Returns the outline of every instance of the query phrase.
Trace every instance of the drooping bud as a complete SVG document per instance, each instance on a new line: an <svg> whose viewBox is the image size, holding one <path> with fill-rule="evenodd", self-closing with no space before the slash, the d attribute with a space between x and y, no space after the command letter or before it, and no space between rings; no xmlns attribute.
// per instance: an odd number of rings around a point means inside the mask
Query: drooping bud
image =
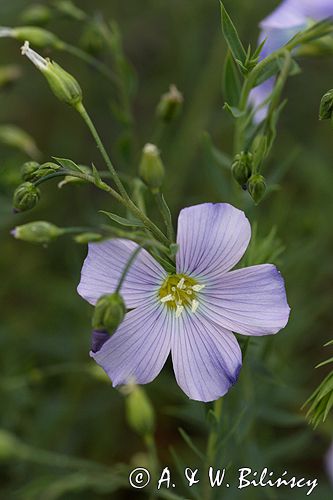
<svg viewBox="0 0 333 500"><path fill-rule="evenodd" d="M114 332L123 320L126 310L124 302L120 294L118 293L114 293L112 294L107 294L100 297L96 304L95 309L93 316L92 323L94 330L104 331L105 330L110 334Z"/></svg>
<svg viewBox="0 0 333 500"><path fill-rule="evenodd" d="M250 152L241 152L235 156L231 169L232 169L232 174L235 180L243 187L247 182L250 177L252 172L252 168L253 156Z"/></svg>
<svg viewBox="0 0 333 500"><path fill-rule="evenodd" d="M71 19L73 19L79 21L84 21L87 17L86 13L82 10L77 7L71 0L55 0L51 3L53 3L54 8L58 10L61 14Z"/></svg>
<svg viewBox="0 0 333 500"><path fill-rule="evenodd" d="M53 224L46 221L35 221L19 226L18 226L11 231L11 234L17 239L33 243L43 244L47 244L64 234L64 230L60 228Z"/></svg>
<svg viewBox="0 0 333 500"><path fill-rule="evenodd" d="M151 188L154 191L158 191L162 184L164 179L165 171L164 166L160 157L160 153L158 149L155 145L149 143L144 146L140 163L139 168L139 172L140 176L147 186Z"/></svg>
<svg viewBox="0 0 333 500"><path fill-rule="evenodd" d="M102 235L98 233L88 232L84 233L82 233L75 236L74 239L75 242L81 244L86 244L92 242L97 242L102 240Z"/></svg>
<svg viewBox="0 0 333 500"><path fill-rule="evenodd" d="M26 41L24 45L21 49L22 55L26 55L39 70L43 73L47 80L51 89L58 99L66 103L75 107L82 102L82 91L80 86L75 78L57 64L47 59L45 59L29 47L29 42Z"/></svg>
<svg viewBox="0 0 333 500"><path fill-rule="evenodd" d="M15 190L13 198L13 207L16 212L22 212L33 208L38 202L40 198L40 192L38 188L34 184L30 182L24 182Z"/></svg>
<svg viewBox="0 0 333 500"><path fill-rule="evenodd" d="M258 204L262 199L265 193L266 189L266 185L265 180L263 176L259 174L255 174L249 179L248 184L248 190L251 196L255 203L256 204Z"/></svg>
<svg viewBox="0 0 333 500"><path fill-rule="evenodd" d="M27 41L32 44L40 48L50 47L59 49L63 48L64 44L56 35L49 31L39 27L33 26L22 26L20 27L11 28L7 27L0 27L0 37L8 37L16 39L20 41Z"/></svg>
<svg viewBox="0 0 333 500"><path fill-rule="evenodd" d="M25 9L24 9L20 17L23 23L29 24L44 25L50 21L52 17L52 13L50 8L46 5L39 4L35 3Z"/></svg>
<svg viewBox="0 0 333 500"><path fill-rule="evenodd" d="M170 122L179 114L182 107L184 101L183 96L180 92L175 85L171 85L168 92L162 95L157 107L156 112L158 117L162 120L166 122Z"/></svg>
<svg viewBox="0 0 333 500"><path fill-rule="evenodd" d="M26 132L20 128L14 125L0 125L0 142L11 147L16 148L24 152L29 156L33 158L38 158L41 154L33 138Z"/></svg>
<svg viewBox="0 0 333 500"><path fill-rule="evenodd" d="M0 89L9 86L14 82L21 77L22 73L20 67L15 65L6 65L4 66L0 66Z"/></svg>
<svg viewBox="0 0 333 500"><path fill-rule="evenodd" d="M23 180L27 181L34 182L41 178L53 173L62 168L56 164L51 162L47 162L41 165L39 163L32 161L23 164L21 172Z"/></svg>
<svg viewBox="0 0 333 500"><path fill-rule="evenodd" d="M321 120L332 119L333 115L333 88L326 93L324 95L321 100L319 114L319 119Z"/></svg>
<svg viewBox="0 0 333 500"><path fill-rule="evenodd" d="M154 432L155 422L155 416L153 407L144 390L135 384L130 384L128 388L128 394L126 398L126 412L128 423L133 430L143 437L149 436Z"/></svg>
<svg viewBox="0 0 333 500"><path fill-rule="evenodd" d="M81 36L80 41L80 45L85 51L94 55L100 55L103 51L105 47L105 39L102 34L101 31L96 23L87 24Z"/></svg>

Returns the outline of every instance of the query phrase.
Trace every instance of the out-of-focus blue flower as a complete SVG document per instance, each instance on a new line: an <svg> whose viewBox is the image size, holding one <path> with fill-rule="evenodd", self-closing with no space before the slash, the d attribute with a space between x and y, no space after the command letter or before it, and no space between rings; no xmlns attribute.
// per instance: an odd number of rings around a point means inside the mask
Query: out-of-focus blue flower
<svg viewBox="0 0 333 500"><path fill-rule="evenodd" d="M94 335L91 355L110 377L114 386L125 384L132 380L139 384L149 383L159 374L170 352L177 381L182 390L192 399L202 401L212 401L225 394L237 380L242 362L241 350L233 333L258 336L276 333L287 324L290 310L287 302L283 278L274 265L266 264L230 271L241 259L250 241L251 231L250 224L243 212L228 204L212 204L208 203L183 209L179 215L177 241L179 248L176 258L176 272L169 275L146 250L142 250L127 273L121 288L121 294L129 311L115 333L109 338L102 334ZM124 269L137 244L126 239L115 239L98 243L91 243L82 270L78 293L91 304L96 304L100 295L114 293Z"/></svg>
<svg viewBox="0 0 333 500"><path fill-rule="evenodd" d="M266 39L265 44L261 53L261 59L266 58L269 54L285 45L289 40L299 32L305 29L311 21L319 21L333 16L333 0L285 0L267 17L260 23L261 32L259 38L259 43ZM258 123L266 117L267 109L267 105L260 106L271 94L274 84L274 78L272 78L253 89L250 95L250 100L254 108L259 108L255 114L255 122Z"/></svg>
<svg viewBox="0 0 333 500"><path fill-rule="evenodd" d="M325 457L325 465L326 471L328 475L332 485L333 487L333 441Z"/></svg>

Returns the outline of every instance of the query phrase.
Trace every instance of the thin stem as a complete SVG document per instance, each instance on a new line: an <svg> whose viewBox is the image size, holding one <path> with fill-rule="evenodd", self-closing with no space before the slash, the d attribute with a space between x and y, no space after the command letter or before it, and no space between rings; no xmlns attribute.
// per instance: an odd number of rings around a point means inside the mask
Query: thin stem
<svg viewBox="0 0 333 500"><path fill-rule="evenodd" d="M164 222L167 231L167 235L170 241L173 242L175 241L175 235L170 211L166 204L160 191L156 192L158 193L154 193L155 200L156 202Z"/></svg>
<svg viewBox="0 0 333 500"><path fill-rule="evenodd" d="M79 103L76 107L77 110L85 122L91 133L104 160L117 187L120 193L125 200L129 200L129 197L125 188L117 173L98 133L90 117L83 104Z"/></svg>
<svg viewBox="0 0 333 500"><path fill-rule="evenodd" d="M100 61L79 48L75 46L63 42L59 48L64 51L71 54L87 63L98 71L115 85L119 86L119 80L116 75L109 70L107 66Z"/></svg>
<svg viewBox="0 0 333 500"><path fill-rule="evenodd" d="M214 422L211 428L210 433L208 438L206 456L206 469L208 470L209 467L215 465L218 446L219 432L219 425L221 420L222 412L223 398L220 398L214 402ZM211 497L212 490L211 489L207 478L207 480L204 486L204 498L207 500Z"/></svg>
<svg viewBox="0 0 333 500"><path fill-rule="evenodd" d="M115 293L120 293L120 290L125 279L127 274L142 248L141 246L138 246L132 253L126 264L119 281L117 287L115 291Z"/></svg>

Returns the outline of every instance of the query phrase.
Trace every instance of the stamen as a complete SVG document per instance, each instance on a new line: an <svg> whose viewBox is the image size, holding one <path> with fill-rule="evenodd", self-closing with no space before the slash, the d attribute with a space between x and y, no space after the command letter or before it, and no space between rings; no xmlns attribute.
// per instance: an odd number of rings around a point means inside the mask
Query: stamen
<svg viewBox="0 0 333 500"><path fill-rule="evenodd" d="M175 314L176 318L178 318L182 313L184 309L184 306L180 305L177 305L176 313Z"/></svg>
<svg viewBox="0 0 333 500"><path fill-rule="evenodd" d="M171 289L174 293L176 291L176 287L174 286L172 286Z"/></svg>
<svg viewBox="0 0 333 500"><path fill-rule="evenodd" d="M194 314L197 310L199 305L199 302L198 301L194 299L193 301L192 299L192 305L191 309Z"/></svg>
<svg viewBox="0 0 333 500"><path fill-rule="evenodd" d="M42 71L47 69L49 64L50 64L48 60L45 59L36 52L30 48L29 42L25 41L24 45L21 48L21 52L23 56L27 56L36 67Z"/></svg>
<svg viewBox="0 0 333 500"><path fill-rule="evenodd" d="M164 303L175 300L175 298L172 294L168 294L170 295L167 295L159 300L161 300L161 303Z"/></svg>
<svg viewBox="0 0 333 500"><path fill-rule="evenodd" d="M195 284L197 285L193 285L192 288L192 290L196 291L194 292L198 292L201 291L204 287L205 289L205 285Z"/></svg>
<svg viewBox="0 0 333 500"><path fill-rule="evenodd" d="M193 293L192 290L188 289L187 291L186 289L186 293L189 295L191 295Z"/></svg>
<svg viewBox="0 0 333 500"><path fill-rule="evenodd" d="M183 276L179 282L178 281L177 288L182 289L187 288L184 285L185 280Z"/></svg>

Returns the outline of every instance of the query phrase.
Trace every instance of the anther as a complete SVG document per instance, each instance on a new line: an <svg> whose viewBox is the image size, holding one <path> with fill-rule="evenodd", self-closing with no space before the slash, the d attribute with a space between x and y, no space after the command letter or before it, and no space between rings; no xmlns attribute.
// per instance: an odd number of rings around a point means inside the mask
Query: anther
<svg viewBox="0 0 333 500"><path fill-rule="evenodd" d="M176 312L175 315L177 319L182 313L184 309L184 306L178 305L177 306Z"/></svg>
<svg viewBox="0 0 333 500"><path fill-rule="evenodd" d="M196 284L198 285L193 285L192 288L192 290L196 291L194 292L198 292L201 291L204 287L205 289L205 285L204 285Z"/></svg>
<svg viewBox="0 0 333 500"><path fill-rule="evenodd" d="M191 309L194 314L198 308L199 304L200 303L196 300L192 300L192 302Z"/></svg>
<svg viewBox="0 0 333 500"><path fill-rule="evenodd" d="M161 303L164 303L175 300L174 296L171 294L166 295L165 297L161 298Z"/></svg>
<svg viewBox="0 0 333 500"><path fill-rule="evenodd" d="M185 280L184 277L178 282L177 287L177 288L181 289L186 288L184 285Z"/></svg>

